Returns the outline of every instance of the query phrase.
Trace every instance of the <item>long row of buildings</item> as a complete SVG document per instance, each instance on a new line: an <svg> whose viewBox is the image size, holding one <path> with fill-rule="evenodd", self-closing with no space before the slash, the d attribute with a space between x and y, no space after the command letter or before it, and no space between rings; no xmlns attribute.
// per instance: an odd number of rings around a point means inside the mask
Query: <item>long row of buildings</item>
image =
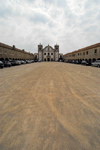
<svg viewBox="0 0 100 150"><path fill-rule="evenodd" d="M69 61L69 62L74 60L74 61L78 60L80 62L83 60L85 60L90 63L91 63L97 60L100 60L100 43L99 43L92 45L78 50L68 53L67 52L64 56L63 54L63 57L65 61Z"/></svg>
<svg viewBox="0 0 100 150"><path fill-rule="evenodd" d="M65 61L69 61L69 62L74 60L74 61L78 60L80 62L83 60L85 60L90 63L94 62L96 60L100 60L100 43L98 43L75 51L68 53L67 53L64 55L59 53L59 45L56 44L53 49L50 45L49 47L49 45L44 48L43 47L40 43L40 45L38 45L38 52L37 54L38 60L43 61L58 61L60 57L58 56L62 56ZM27 60L25 59L31 60L35 58L34 56L35 55L29 52L24 51L26 50L22 50L17 48L13 45L14 46L5 45L7 44L0 43L0 60L7 59L14 59L21 60L19 59Z"/></svg>
<svg viewBox="0 0 100 150"><path fill-rule="evenodd" d="M14 46L15 45L11 46L7 45L2 43L0 43L0 60L7 59L11 59L22 60L20 59L25 60L27 59L30 60L34 59L34 55L32 53L28 52L27 52L24 50L19 49Z"/></svg>

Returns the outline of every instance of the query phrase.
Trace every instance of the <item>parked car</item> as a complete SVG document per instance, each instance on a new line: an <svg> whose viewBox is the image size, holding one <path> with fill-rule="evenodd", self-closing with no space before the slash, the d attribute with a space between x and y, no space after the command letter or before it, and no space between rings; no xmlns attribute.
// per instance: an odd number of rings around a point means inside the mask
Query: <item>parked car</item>
<svg viewBox="0 0 100 150"><path fill-rule="evenodd" d="M21 61L17 60L15 60L16 65L21 65Z"/></svg>
<svg viewBox="0 0 100 150"><path fill-rule="evenodd" d="M26 60L26 63L31 63L31 60Z"/></svg>
<svg viewBox="0 0 100 150"><path fill-rule="evenodd" d="M38 60L34 60L34 62L38 62Z"/></svg>
<svg viewBox="0 0 100 150"><path fill-rule="evenodd" d="M16 61L14 60L9 60L9 61L13 67L14 66L16 65Z"/></svg>
<svg viewBox="0 0 100 150"><path fill-rule="evenodd" d="M97 60L91 64L91 66L98 67L100 67L100 60Z"/></svg>
<svg viewBox="0 0 100 150"><path fill-rule="evenodd" d="M65 63L68 63L68 60L65 60Z"/></svg>
<svg viewBox="0 0 100 150"><path fill-rule="evenodd" d="M90 64L86 61L84 60L80 63L83 65L88 65Z"/></svg>
<svg viewBox="0 0 100 150"><path fill-rule="evenodd" d="M38 60L38 62L41 62L41 60Z"/></svg>
<svg viewBox="0 0 100 150"><path fill-rule="evenodd" d="M5 60L3 61L4 67L11 67L11 62L7 61L9 60Z"/></svg>
<svg viewBox="0 0 100 150"><path fill-rule="evenodd" d="M75 60L71 60L71 63L75 63Z"/></svg>
<svg viewBox="0 0 100 150"><path fill-rule="evenodd" d="M1 60L0 62L0 68L3 68L4 66L3 62Z"/></svg>
<svg viewBox="0 0 100 150"><path fill-rule="evenodd" d="M26 64L26 61L22 60L21 63L22 64Z"/></svg>
<svg viewBox="0 0 100 150"><path fill-rule="evenodd" d="M34 63L34 60L32 60L32 63Z"/></svg>
<svg viewBox="0 0 100 150"><path fill-rule="evenodd" d="M75 64L79 64L81 63L77 60L76 59Z"/></svg>
<svg viewBox="0 0 100 150"><path fill-rule="evenodd" d="M27 63L29 63L27 59L26 62Z"/></svg>

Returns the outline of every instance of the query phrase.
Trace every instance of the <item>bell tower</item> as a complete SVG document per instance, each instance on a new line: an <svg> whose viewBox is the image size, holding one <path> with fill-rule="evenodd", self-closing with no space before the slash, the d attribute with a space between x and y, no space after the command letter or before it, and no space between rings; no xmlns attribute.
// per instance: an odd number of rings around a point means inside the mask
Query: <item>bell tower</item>
<svg viewBox="0 0 100 150"><path fill-rule="evenodd" d="M39 61L43 61L43 46L44 45L40 44L38 46L38 57Z"/></svg>
<svg viewBox="0 0 100 150"><path fill-rule="evenodd" d="M54 47L55 49L55 61L58 61L59 59L59 45L56 44Z"/></svg>
<svg viewBox="0 0 100 150"><path fill-rule="evenodd" d="M58 51L59 53L59 45L56 44L55 47L55 51Z"/></svg>

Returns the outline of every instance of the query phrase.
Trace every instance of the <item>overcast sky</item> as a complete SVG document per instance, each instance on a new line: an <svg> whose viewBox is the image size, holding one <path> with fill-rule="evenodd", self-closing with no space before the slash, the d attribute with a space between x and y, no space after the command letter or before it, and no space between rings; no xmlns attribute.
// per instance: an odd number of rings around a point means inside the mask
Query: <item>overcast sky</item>
<svg viewBox="0 0 100 150"><path fill-rule="evenodd" d="M53 47L56 43L59 44L60 48L60 53L66 54L65 53L80 49L81 48L100 42L100 0L0 0L0 42L7 44L11 46L14 45L18 48L20 49L24 49L29 52L36 53L38 50L38 44L40 44L41 43L44 47L49 44Z"/></svg>

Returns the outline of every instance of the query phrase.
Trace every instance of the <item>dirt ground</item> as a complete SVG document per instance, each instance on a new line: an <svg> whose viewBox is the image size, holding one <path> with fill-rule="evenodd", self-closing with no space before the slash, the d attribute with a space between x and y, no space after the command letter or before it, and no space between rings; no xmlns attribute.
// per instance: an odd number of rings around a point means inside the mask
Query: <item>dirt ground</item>
<svg viewBox="0 0 100 150"><path fill-rule="evenodd" d="M83 66L79 65L56 62L43 62L41 63L36 63L24 65L8 68L0 69L0 150L100 150L100 68L97 68L89 66Z"/></svg>

